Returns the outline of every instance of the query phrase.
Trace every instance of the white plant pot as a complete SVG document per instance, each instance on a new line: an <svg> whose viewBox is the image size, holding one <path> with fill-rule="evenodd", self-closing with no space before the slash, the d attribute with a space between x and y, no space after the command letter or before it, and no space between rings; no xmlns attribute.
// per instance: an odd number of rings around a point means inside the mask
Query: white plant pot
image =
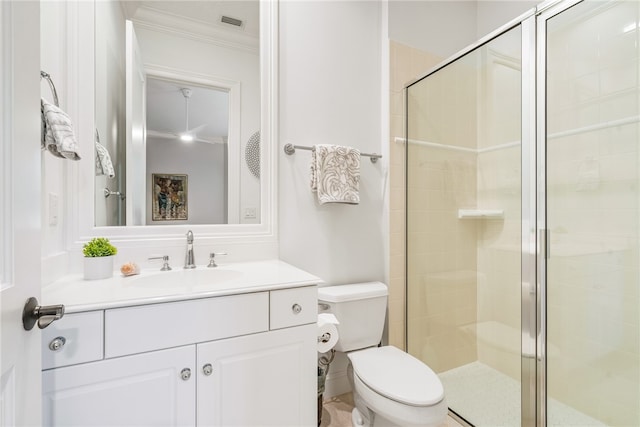
<svg viewBox="0 0 640 427"><path fill-rule="evenodd" d="M84 257L84 280L96 280L109 278L113 276L114 255L110 256L100 257Z"/></svg>

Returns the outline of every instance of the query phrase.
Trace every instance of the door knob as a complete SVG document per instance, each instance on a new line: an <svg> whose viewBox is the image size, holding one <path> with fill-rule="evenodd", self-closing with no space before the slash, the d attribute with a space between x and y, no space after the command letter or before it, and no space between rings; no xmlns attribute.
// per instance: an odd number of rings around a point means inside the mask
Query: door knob
<svg viewBox="0 0 640 427"><path fill-rule="evenodd" d="M43 329L50 325L53 321L61 319L64 315L65 309L64 305L39 306L37 298L31 297L27 301L23 310L22 318L24 329L28 331L32 329L37 322L39 328Z"/></svg>

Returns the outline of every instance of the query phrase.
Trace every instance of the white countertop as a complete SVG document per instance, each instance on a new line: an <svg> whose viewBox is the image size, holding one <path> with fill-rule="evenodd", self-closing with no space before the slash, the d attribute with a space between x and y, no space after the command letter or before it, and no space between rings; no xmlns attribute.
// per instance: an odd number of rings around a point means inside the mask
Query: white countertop
<svg viewBox="0 0 640 427"><path fill-rule="evenodd" d="M156 269L142 270L141 274L127 277L122 276L118 270L111 279L84 281L82 274L68 275L42 288L42 305L64 304L67 313L186 300L200 298L256 292L321 284L322 280L315 276L279 260L222 264L213 269L200 264L195 270L185 270L179 267L165 273ZM216 277L213 283L209 283L207 276Z"/></svg>

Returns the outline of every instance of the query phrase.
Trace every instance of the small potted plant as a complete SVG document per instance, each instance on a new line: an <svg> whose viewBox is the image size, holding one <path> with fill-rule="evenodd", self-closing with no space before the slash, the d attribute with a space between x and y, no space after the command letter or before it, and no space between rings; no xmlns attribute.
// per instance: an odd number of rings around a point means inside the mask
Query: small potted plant
<svg viewBox="0 0 640 427"><path fill-rule="evenodd" d="M113 264L114 256L117 252L116 247L111 244L107 238L96 237L83 245L84 263L84 280L93 280L109 278L113 276Z"/></svg>

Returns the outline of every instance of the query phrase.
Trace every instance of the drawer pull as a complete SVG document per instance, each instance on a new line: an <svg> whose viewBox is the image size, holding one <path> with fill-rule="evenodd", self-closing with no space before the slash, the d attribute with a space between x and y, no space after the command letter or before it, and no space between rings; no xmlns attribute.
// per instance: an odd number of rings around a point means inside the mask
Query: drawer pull
<svg viewBox="0 0 640 427"><path fill-rule="evenodd" d="M213 370L212 365L208 363L203 366L203 371L204 375L209 376L212 374Z"/></svg>
<svg viewBox="0 0 640 427"><path fill-rule="evenodd" d="M302 310L302 306L296 303L292 306L292 310L294 314L299 314Z"/></svg>
<svg viewBox="0 0 640 427"><path fill-rule="evenodd" d="M58 351L62 349L66 342L66 338L60 336L55 338L49 343L49 346L48 346L51 351Z"/></svg>
<svg viewBox="0 0 640 427"><path fill-rule="evenodd" d="M191 376L191 370L188 368L184 368L181 372L181 379L185 381L189 380Z"/></svg>

